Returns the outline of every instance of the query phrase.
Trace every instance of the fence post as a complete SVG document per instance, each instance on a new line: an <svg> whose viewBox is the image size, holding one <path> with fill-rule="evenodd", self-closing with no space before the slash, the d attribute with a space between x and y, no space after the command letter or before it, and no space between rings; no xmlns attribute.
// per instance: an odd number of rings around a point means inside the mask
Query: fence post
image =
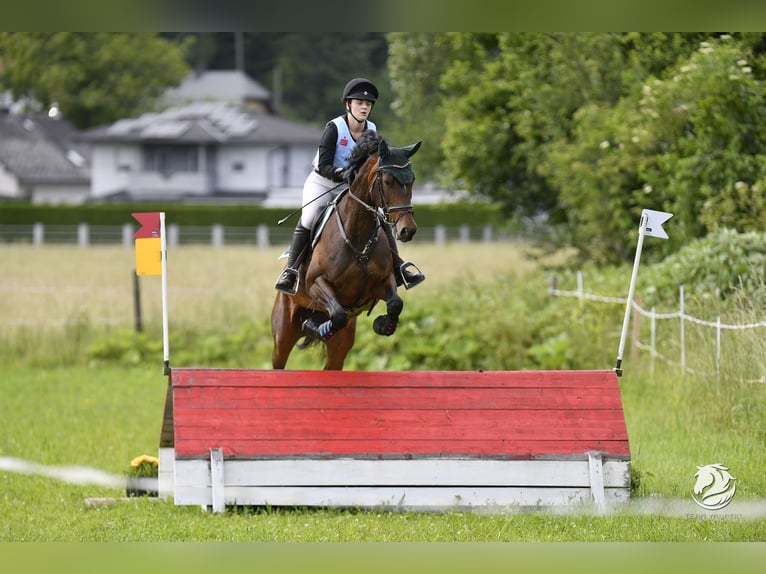
<svg viewBox="0 0 766 574"><path fill-rule="evenodd" d="M257 247L261 248L265 248L269 247L270 243L269 238L269 229L267 225L263 224L259 224L256 229L256 243Z"/></svg>
<svg viewBox="0 0 766 574"><path fill-rule="evenodd" d="M656 340L656 322L655 307L652 307L651 322L651 338L650 336L651 344L651 372L652 378L654 381L655 369Z"/></svg>
<svg viewBox="0 0 766 574"><path fill-rule="evenodd" d="M138 333L142 332L142 315L141 311L140 288L139 278L135 270L133 272L133 283L134 305L134 313L135 331Z"/></svg>
<svg viewBox="0 0 766 574"><path fill-rule="evenodd" d="M133 224L127 223L122 225L122 243L123 247L133 247L134 243L133 238L134 231L133 230Z"/></svg>
<svg viewBox="0 0 766 574"><path fill-rule="evenodd" d="M180 238L179 228L178 224L169 224L166 229L168 234L167 241L167 247L177 247L179 244L179 236Z"/></svg>
<svg viewBox="0 0 766 574"><path fill-rule="evenodd" d="M717 376L720 376L720 371L721 349L721 319L718 315L716 323L716 370Z"/></svg>
<svg viewBox="0 0 766 574"><path fill-rule="evenodd" d="M492 242L493 238L493 230L491 226L488 225L483 227L482 236L482 238L483 242L488 243Z"/></svg>
<svg viewBox="0 0 766 574"><path fill-rule="evenodd" d="M459 227L459 238L461 243L470 243L470 227L464 224Z"/></svg>
<svg viewBox="0 0 766 574"><path fill-rule="evenodd" d="M446 242L447 236L446 229L444 225L439 224L435 228L435 243L439 246L443 246Z"/></svg>
<svg viewBox="0 0 766 574"><path fill-rule="evenodd" d="M79 223L77 229L78 247L83 248L87 247L89 244L89 227L88 223Z"/></svg>
<svg viewBox="0 0 766 574"><path fill-rule="evenodd" d="M33 246L42 246L44 243L45 232L45 228L44 223L40 222L33 223Z"/></svg>
<svg viewBox="0 0 766 574"><path fill-rule="evenodd" d="M631 361L635 363L638 359L640 349L639 344L641 314L639 310L641 306L641 298L640 295L634 297L635 306L633 304L633 320L631 338Z"/></svg>
<svg viewBox="0 0 766 574"><path fill-rule="evenodd" d="M212 245L217 248L224 246L224 227L220 224L215 224L212 226L211 233Z"/></svg>
<svg viewBox="0 0 766 574"><path fill-rule="evenodd" d="M685 362L685 336L684 295L684 287L683 284L679 286L680 312L679 314L680 318L680 341L681 363L681 370L682 380L685 376L686 369Z"/></svg>

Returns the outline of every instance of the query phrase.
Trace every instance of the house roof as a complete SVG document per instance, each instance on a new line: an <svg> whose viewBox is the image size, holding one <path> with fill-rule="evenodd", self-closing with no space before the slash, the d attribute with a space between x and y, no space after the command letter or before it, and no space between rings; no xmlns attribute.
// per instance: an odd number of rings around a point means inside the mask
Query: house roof
<svg viewBox="0 0 766 574"><path fill-rule="evenodd" d="M185 105L169 108L161 112L148 113L136 118L120 120L110 125L87 130L81 135L85 141L98 142L186 143L191 144L209 143L252 144L306 144L317 145L322 133L319 129L308 125L265 113L248 111L243 106L222 102L196 102Z"/></svg>
<svg viewBox="0 0 766 574"><path fill-rule="evenodd" d="M50 118L44 113L25 114L3 113L0 116L0 162L22 181L35 182L60 182L83 183L89 181L89 150L75 140L77 130L63 118Z"/></svg>
<svg viewBox="0 0 766 574"><path fill-rule="evenodd" d="M271 98L271 93L264 87L241 70L207 70L200 72L193 72L186 77L178 87L167 90L164 96L164 100L171 105L181 105L195 101L222 101L240 105L249 101L258 101L268 106Z"/></svg>

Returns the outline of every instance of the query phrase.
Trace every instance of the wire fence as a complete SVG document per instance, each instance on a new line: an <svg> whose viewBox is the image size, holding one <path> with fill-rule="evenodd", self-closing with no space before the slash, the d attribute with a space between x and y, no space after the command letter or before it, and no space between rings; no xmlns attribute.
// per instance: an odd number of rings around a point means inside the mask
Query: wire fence
<svg viewBox="0 0 766 574"><path fill-rule="evenodd" d="M722 360L722 332L727 331L743 331L766 327L766 320L739 324L723 323L719 315L714 322L693 316L685 312L684 285L679 285L679 308L675 311L660 313L654 308L649 310L642 308L636 300L631 301L631 308L633 312L634 326L631 336L631 343L634 349L650 352L650 364L652 376L655 372L655 363L657 359L680 368L683 375L687 373L699 375L720 375ZM714 354L712 371L704 371L690 367L687 363L686 351L688 343L687 338L687 323L714 330ZM627 298L596 295L584 291L582 272L577 272L577 290L559 290L556 285L556 278L552 276L549 287L549 294L553 296L574 298L608 304L627 304ZM679 356L678 361L659 351L657 341L657 322L662 320L677 320L679 328L678 333L679 337L678 342ZM648 318L650 323L649 342L640 340L639 318ZM758 378L746 380L752 383L766 383L766 376L762 375Z"/></svg>

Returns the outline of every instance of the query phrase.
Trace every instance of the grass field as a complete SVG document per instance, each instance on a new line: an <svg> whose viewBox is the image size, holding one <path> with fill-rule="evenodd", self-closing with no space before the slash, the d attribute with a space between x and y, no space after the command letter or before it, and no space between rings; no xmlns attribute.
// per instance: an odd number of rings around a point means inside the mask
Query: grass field
<svg viewBox="0 0 766 574"><path fill-rule="evenodd" d="M0 541L7 542L215 542L513 542L532 541L603 542L672 541L766 541L766 455L766 394L764 385L684 378L671 370L653 379L638 365L629 365L621 384L636 476L641 480L631 503L605 517L587 513L516 512L494 515L455 512L426 514L341 510L272 509L232 509L223 515L209 515L198 509L142 499L90 508L83 501L89 497L121 497L120 488L71 484L43 476L0 471ZM156 453L166 386L160 358L136 364L87 361L81 347L121 329L132 329L132 251L115 248L35 248L3 246L0 251L5 267L0 282L0 334L5 347L0 353L2 433L0 455L52 466L82 465L119 475L135 455ZM270 309L280 250L185 248L169 255L171 329L226 331L251 320L263 321ZM403 296L413 311L428 305L454 283L475 285L488 296L526 284L530 290L545 291L546 277L512 245L491 245L409 246L404 254L423 267L429 281ZM739 481L738 496L723 516L702 515L688 497L696 464L726 462ZM159 320L159 278L142 278L142 306L150 337L157 337ZM458 311L471 313L470 300ZM521 322L522 316L512 315L508 323ZM523 313L512 305L508 313Z"/></svg>

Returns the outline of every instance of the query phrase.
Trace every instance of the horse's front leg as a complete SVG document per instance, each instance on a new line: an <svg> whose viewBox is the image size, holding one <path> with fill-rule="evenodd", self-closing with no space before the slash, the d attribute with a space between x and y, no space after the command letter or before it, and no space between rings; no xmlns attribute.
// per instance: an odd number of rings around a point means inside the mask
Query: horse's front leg
<svg viewBox="0 0 766 574"><path fill-rule="evenodd" d="M386 315L381 315L376 318L373 323L373 328L374 332L380 335L389 336L393 335L398 325L400 315L403 309L403 301L398 295L395 283L387 289L385 300L386 304Z"/></svg>
<svg viewBox="0 0 766 574"><path fill-rule="evenodd" d="M356 329L356 317L350 317L345 327L333 335L325 344L327 355L324 370L342 370L346 358L354 344Z"/></svg>
<svg viewBox="0 0 766 574"><path fill-rule="evenodd" d="M345 309L338 300L334 288L324 277L320 276L315 279L309 289L309 295L314 301L318 302L320 307L326 312L329 318L325 322L317 324L316 322L308 321L304 322L303 329L306 334L321 340L326 340L331 336L345 327L348 321L348 316Z"/></svg>

